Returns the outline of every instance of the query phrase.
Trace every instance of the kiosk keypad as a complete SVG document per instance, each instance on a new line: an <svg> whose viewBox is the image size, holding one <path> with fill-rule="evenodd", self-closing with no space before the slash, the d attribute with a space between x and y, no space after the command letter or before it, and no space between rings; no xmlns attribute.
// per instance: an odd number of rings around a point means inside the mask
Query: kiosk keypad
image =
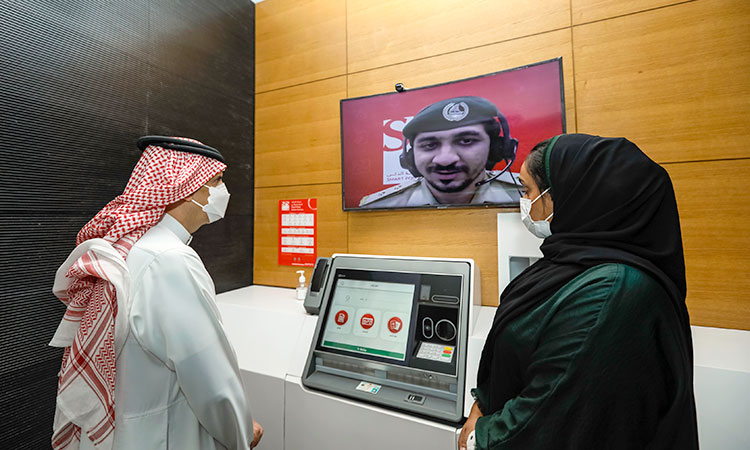
<svg viewBox="0 0 750 450"><path fill-rule="evenodd" d="M454 352L454 347L436 343L422 342L418 351L416 357L429 360L450 363L452 360Z"/></svg>

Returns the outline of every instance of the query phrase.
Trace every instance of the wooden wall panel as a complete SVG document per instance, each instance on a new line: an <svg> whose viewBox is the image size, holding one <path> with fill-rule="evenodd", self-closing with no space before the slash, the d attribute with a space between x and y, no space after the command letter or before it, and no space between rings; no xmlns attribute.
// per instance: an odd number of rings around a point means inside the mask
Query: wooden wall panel
<svg viewBox="0 0 750 450"><path fill-rule="evenodd" d="M750 33L750 2L739 0L701 0L577 27L573 29L578 128L582 132L615 136L628 136L657 161L665 162L748 157L750 102Z"/></svg>
<svg viewBox="0 0 750 450"><path fill-rule="evenodd" d="M747 231L750 215L748 211L748 191L745 181L750 179L750 159L737 160L670 164L664 165L672 178L678 202L686 261L688 288L687 302L693 324L707 326L750 330L750 278L747 271L750 266L750 235Z"/></svg>
<svg viewBox="0 0 750 450"><path fill-rule="evenodd" d="M349 252L354 253L408 256L473 258L481 272L482 304L496 306L498 302L497 251L497 214L501 209L475 209L455 210L429 210L389 212L367 212L349 213Z"/></svg>
<svg viewBox="0 0 750 450"><path fill-rule="evenodd" d="M346 0L274 0L259 3L256 8L256 93L345 74L346 70Z"/></svg>
<svg viewBox="0 0 750 450"><path fill-rule="evenodd" d="M565 91L567 128L569 132L575 131L575 101L573 75L571 32L567 30L560 30L519 39L429 58L418 61L400 64L348 75L348 97L364 96L392 91L396 82L401 82L410 89L495 72L562 56Z"/></svg>
<svg viewBox="0 0 750 450"><path fill-rule="evenodd" d="M571 0L572 20L574 25L610 18L652 9L685 2L687 0L631 0L627 1L617 0Z"/></svg>
<svg viewBox="0 0 750 450"><path fill-rule="evenodd" d="M341 161L339 100L346 97L346 77L337 77L325 80L263 93L256 96L256 124L255 175L256 187L283 186L299 184L341 183L340 165Z"/></svg>
<svg viewBox="0 0 750 450"><path fill-rule="evenodd" d="M416 0L412 1L394 0L375 1L369 0L349 0L347 4L348 72L350 73L467 49L474 47L570 26L570 11L569 0L529 0L521 2L509 0L475 0L458 2L447 0Z"/></svg>
<svg viewBox="0 0 750 450"><path fill-rule="evenodd" d="M318 202L317 246L318 256L328 256L337 252L347 252L347 217L342 210L341 183L315 185L303 185L255 189L254 267L254 284L288 287L294 287L298 276L294 271L302 269L306 270L306 277L310 281L312 268L306 268L278 265L278 201L284 199L317 198Z"/></svg>

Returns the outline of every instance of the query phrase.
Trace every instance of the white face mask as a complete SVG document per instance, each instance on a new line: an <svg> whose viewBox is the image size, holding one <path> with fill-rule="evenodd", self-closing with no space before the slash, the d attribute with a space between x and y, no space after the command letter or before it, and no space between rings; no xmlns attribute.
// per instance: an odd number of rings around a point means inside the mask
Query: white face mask
<svg viewBox="0 0 750 450"><path fill-rule="evenodd" d="M200 207L201 205L203 211L206 213L209 219L209 223L212 223L224 217L228 204L230 196L225 184L223 183L216 187L205 185L209 190L209 196L206 205L202 205L194 200L191 201Z"/></svg>
<svg viewBox="0 0 750 450"><path fill-rule="evenodd" d="M554 214L550 214L545 220L535 221L533 220L530 215L531 208L533 203L540 199L543 195L549 191L549 187L533 200L525 198L520 198L520 209L522 222L531 233L537 237L543 239L551 235L551 232L549 220Z"/></svg>

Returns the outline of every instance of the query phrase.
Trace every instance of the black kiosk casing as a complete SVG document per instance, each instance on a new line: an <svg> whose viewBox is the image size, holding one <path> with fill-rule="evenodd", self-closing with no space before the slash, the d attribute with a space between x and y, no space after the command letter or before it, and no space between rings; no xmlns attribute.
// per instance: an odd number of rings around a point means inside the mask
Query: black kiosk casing
<svg viewBox="0 0 750 450"><path fill-rule="evenodd" d="M306 387L448 423L460 423L464 417L467 349L474 316L474 305L480 304L479 273L472 259L428 258L339 254L334 256L323 289L319 318L302 377L302 384Z"/></svg>

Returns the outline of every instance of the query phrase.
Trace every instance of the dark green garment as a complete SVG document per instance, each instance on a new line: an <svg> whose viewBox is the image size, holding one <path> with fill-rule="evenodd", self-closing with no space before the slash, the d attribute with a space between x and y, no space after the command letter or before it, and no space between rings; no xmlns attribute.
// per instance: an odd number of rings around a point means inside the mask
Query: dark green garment
<svg viewBox="0 0 750 450"><path fill-rule="evenodd" d="M675 399L676 379L687 380L692 386L692 367L685 368L682 359L681 328L678 316L665 290L643 271L621 264L604 264L589 269L567 284L548 300L508 324L495 342L493 359L500 362L487 383L492 383L495 396L505 400L504 407L493 413L486 410L488 385L473 390L484 416L476 422L477 449L604 449L697 448L697 434L694 412L687 407L679 424L665 424L661 419L671 407L678 407Z"/></svg>

